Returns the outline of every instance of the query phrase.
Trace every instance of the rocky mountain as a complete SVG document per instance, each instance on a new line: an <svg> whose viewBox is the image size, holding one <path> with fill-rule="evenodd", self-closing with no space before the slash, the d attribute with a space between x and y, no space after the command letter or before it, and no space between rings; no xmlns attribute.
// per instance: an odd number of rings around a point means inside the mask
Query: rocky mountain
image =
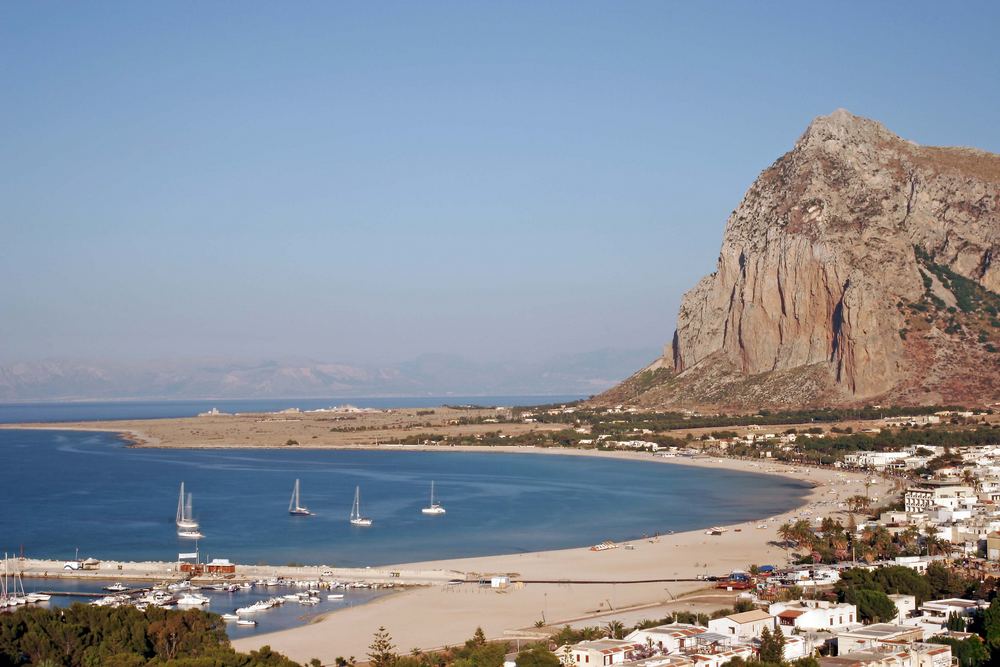
<svg viewBox="0 0 1000 667"><path fill-rule="evenodd" d="M683 297L674 336L660 359L597 399L602 403L625 402L650 406L690 405L752 409L765 406L875 404L982 404L1000 399L1000 156L974 149L927 147L902 139L877 122L840 110L814 120L792 149L759 175L728 220L716 268Z"/></svg>
<svg viewBox="0 0 1000 667"><path fill-rule="evenodd" d="M614 385L655 352L651 350L606 349L562 356L541 361L481 362L454 355L424 355L409 361L385 365L316 362L311 360L255 361L203 360L127 362L52 360L12 364L0 369L0 401L67 400L96 399L257 398L409 396L482 395L593 395Z"/></svg>

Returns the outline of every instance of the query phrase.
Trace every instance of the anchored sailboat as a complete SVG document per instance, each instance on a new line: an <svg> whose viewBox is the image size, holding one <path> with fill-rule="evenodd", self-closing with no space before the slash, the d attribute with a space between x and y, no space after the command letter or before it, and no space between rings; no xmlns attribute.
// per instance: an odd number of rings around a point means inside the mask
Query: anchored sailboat
<svg viewBox="0 0 1000 667"><path fill-rule="evenodd" d="M181 482L177 513L176 524L178 528L177 535L182 538L195 539L204 537L199 528L199 523L193 519L193 495L189 492L185 497L184 483Z"/></svg>
<svg viewBox="0 0 1000 667"><path fill-rule="evenodd" d="M373 521L371 518L361 516L360 509L360 488L358 485L356 489L354 501L350 518L351 525L367 527L372 525Z"/></svg>
<svg viewBox="0 0 1000 667"><path fill-rule="evenodd" d="M198 522L194 520L191 511L191 494L185 495L185 487L184 482L181 482L176 515L176 524L179 529L190 530L197 530L199 526Z"/></svg>
<svg viewBox="0 0 1000 667"><path fill-rule="evenodd" d="M311 516L313 513L307 508L300 505L300 480L296 478L288 510L289 514L295 516Z"/></svg>
<svg viewBox="0 0 1000 667"><path fill-rule="evenodd" d="M446 513L445 508L435 501L435 484L433 480L431 483L431 492L430 505L421 509L422 513L429 515L441 515Z"/></svg>

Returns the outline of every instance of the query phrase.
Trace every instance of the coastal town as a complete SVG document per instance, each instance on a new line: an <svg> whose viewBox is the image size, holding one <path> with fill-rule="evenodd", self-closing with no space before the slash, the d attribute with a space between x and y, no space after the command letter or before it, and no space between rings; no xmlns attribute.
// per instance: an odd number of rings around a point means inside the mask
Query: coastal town
<svg viewBox="0 0 1000 667"><path fill-rule="evenodd" d="M90 558L67 562L22 558L9 561L20 580L58 579L129 581L129 587L93 597L96 606L196 608L222 613L225 622L251 627L278 606L339 602L309 625L237 637L233 646L244 651L269 646L297 660L363 654L370 634L382 628L431 657L481 627L488 644L527 648L505 655L510 667L528 650L535 660L543 652L563 665L720 666L752 661L840 666L921 667L979 663L967 656L985 653L995 576L1000 572L1000 444L992 410L926 410L888 416L829 414L808 426L797 412L738 416L654 413L624 407L565 404L538 408L457 408L421 411L420 420L440 419L441 433L400 436L417 412L332 408L309 414L294 409L268 415L227 415L211 410L194 420L204 430L219 422L238 437L242 424L275 425L307 432L308 420L350 415L374 421L356 424L355 437L378 441L354 447L420 451L518 452L605 457L665 464L751 471L809 481L813 488L805 504L785 514L683 533L603 542L579 549L366 568L243 565L223 559L201 562L197 553L181 554L177 562L126 563ZM188 432L190 420L117 424L140 446L177 447L190 443L162 441ZM232 610L209 605L218 590L254 591L257 597ZM460 624L424 623L412 615L422 605L465 618ZM363 605L341 608L340 601L360 589L379 591L382 597ZM569 444L556 446L552 440L572 436ZM148 441L149 428L158 429L155 444ZM541 446L523 444L534 437Z"/></svg>

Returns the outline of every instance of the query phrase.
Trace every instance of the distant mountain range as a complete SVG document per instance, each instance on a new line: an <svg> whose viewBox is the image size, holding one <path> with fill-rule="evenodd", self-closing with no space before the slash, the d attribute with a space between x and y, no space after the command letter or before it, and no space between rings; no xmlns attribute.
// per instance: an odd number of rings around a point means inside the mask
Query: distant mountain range
<svg viewBox="0 0 1000 667"><path fill-rule="evenodd" d="M651 349L626 350L609 348L585 353L563 355L540 362L476 362L456 355L428 354L409 361L383 365L340 363L299 360L258 361L206 360L123 362L57 360L17 363L0 368L0 401L215 398L263 398L392 396L596 394L614 385L658 352Z"/></svg>

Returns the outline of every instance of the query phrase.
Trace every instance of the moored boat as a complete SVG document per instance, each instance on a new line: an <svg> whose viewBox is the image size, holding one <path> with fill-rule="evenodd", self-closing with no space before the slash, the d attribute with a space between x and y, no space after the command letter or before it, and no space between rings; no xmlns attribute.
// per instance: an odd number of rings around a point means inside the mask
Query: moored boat
<svg viewBox="0 0 1000 667"><path fill-rule="evenodd" d="M300 498L300 480L296 478L288 509L289 515L296 516L312 516L313 514L309 509L301 505Z"/></svg>
<svg viewBox="0 0 1000 667"><path fill-rule="evenodd" d="M185 486L183 481L181 481L175 523L178 528L184 530L197 530L199 526L198 522L194 520L191 514L191 504L192 500L190 494L185 495Z"/></svg>
<svg viewBox="0 0 1000 667"><path fill-rule="evenodd" d="M435 499L435 483L433 480L431 483L430 506L422 508L421 513L428 515L442 515L446 513L446 511Z"/></svg>
<svg viewBox="0 0 1000 667"><path fill-rule="evenodd" d="M372 525L373 521L372 519L361 515L360 510L360 488L358 485L356 489L354 501L350 518L350 523L355 526L364 527L368 527Z"/></svg>

